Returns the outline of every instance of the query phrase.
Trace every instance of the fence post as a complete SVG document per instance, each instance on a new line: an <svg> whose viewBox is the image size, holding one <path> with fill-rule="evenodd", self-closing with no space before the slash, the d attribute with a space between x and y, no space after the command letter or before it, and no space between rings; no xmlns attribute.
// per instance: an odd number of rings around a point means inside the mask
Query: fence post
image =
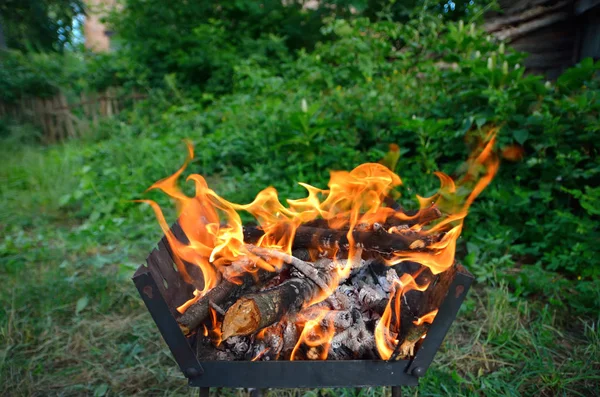
<svg viewBox="0 0 600 397"><path fill-rule="evenodd" d="M58 95L58 97L61 107L62 112L61 113L64 119L65 126L69 136L74 139L77 135L77 133L73 124L73 120L75 117L71 112L65 95L61 91Z"/></svg>

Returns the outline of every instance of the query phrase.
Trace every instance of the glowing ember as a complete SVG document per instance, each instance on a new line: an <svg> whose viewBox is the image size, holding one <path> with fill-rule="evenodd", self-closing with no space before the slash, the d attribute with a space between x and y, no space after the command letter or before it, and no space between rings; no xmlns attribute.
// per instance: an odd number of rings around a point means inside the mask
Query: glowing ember
<svg viewBox="0 0 600 397"><path fill-rule="evenodd" d="M256 361L258 360L266 354L270 349L271 348L267 347L260 351L256 356L251 359L251 361Z"/></svg>

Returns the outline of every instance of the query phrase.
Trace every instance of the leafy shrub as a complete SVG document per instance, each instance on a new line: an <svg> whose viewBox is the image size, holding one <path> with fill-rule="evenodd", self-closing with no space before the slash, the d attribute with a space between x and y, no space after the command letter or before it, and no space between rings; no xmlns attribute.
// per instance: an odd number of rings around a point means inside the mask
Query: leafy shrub
<svg viewBox="0 0 600 397"><path fill-rule="evenodd" d="M346 0L322 0L309 6L303 0L272 0L257 2L252 0L184 2L174 10L170 2L163 0L123 0L123 6L115 10L106 20L116 34L113 40L119 43L119 55L128 61L129 75L143 80L153 87L161 86L165 75L174 75L179 83L198 93L209 92L219 94L231 92L233 87L233 75L235 68L250 59L261 67L275 70L299 50L311 51L317 44L331 38L331 31L323 28L328 20L364 16L374 20L383 18L406 23L412 10L418 8L431 10L448 19L466 15L473 15L481 6L469 3L450 10L446 1Z"/></svg>
<svg viewBox="0 0 600 397"><path fill-rule="evenodd" d="M313 52L304 52L278 71L250 60L234 68L235 93L218 98L207 108L187 103L169 108L158 122L158 130L183 131L198 144L194 171L235 181L237 188L227 194L234 200L249 201L260 188L273 183L285 198L304 193L294 182L304 181L322 186L330 169L347 169L366 161L374 161L383 156L389 143L398 143L403 150L398 170L406 183L404 203L411 206L413 194L430 195L438 184L431 172L441 169L450 174L459 174L468 150L470 133L488 125L500 125L498 150L505 158L498 177L473 208L467 223L463 253L481 280L509 279L517 293L544 293L554 304L563 304L564 293L576 296L570 304L580 311L600 301L593 281L600 275L597 221L598 184L600 176L597 144L599 101L598 63L587 60L554 83L545 83L540 77L523 74L523 56L494 41L475 26L446 22L424 15L403 25L387 22L372 23L365 19L335 21L326 28L336 39L317 45ZM579 280L575 282L546 282L552 280Z"/></svg>
<svg viewBox="0 0 600 397"><path fill-rule="evenodd" d="M216 95L181 84L176 75L168 75L164 89L119 120L104 124L105 136L81 151L80 186L62 197L60 205L104 230L118 233L136 204L126 201L177 166L172 152L184 149L180 140L190 137L196 144L196 158L188 170L209 176L217 191L233 201L249 202L261 188L273 184L284 198L305 194L298 181L324 186L330 169L350 169L361 163L380 159L392 142L401 145L401 156L397 170L404 180L402 204L415 207L414 194L430 195L439 185L432 172L439 170L457 176L479 130L498 125L498 151L505 159L495 180L474 205L466 223L460 254L481 282L509 282L516 294L542 294L554 305L566 305L578 312L589 312L600 303L598 292L598 208L600 173L598 140L600 101L599 63L586 60L553 83L525 73L521 66L524 56L493 40L475 25L448 23L425 12L405 23L372 22L365 18L332 20L321 32L331 39L317 44L313 51L300 51L295 59L288 55L279 36L259 36L251 41L259 48L243 60L239 47L228 47L229 28L219 20L193 25L201 35L213 34L210 40L188 50L196 56L187 58L188 51L171 51L165 64L190 65L190 72L205 64L212 72L200 78L204 86L229 84L230 94ZM129 225L128 233L138 236L141 222ZM264 49L272 47L281 59L272 65L273 53Z"/></svg>
<svg viewBox="0 0 600 397"><path fill-rule="evenodd" d="M62 54L29 52L25 53L14 50L0 52L0 100L10 103L16 101L22 96L50 97L57 93L60 87L71 87L75 89L83 85L84 64L79 56L73 53Z"/></svg>

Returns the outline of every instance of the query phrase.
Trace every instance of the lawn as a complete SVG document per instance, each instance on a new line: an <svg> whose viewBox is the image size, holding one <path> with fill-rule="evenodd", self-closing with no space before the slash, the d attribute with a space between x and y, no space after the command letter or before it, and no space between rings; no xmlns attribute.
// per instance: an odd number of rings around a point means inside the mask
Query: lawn
<svg viewBox="0 0 600 397"><path fill-rule="evenodd" d="M151 131L133 135L116 128L108 138L76 141L48 147L5 140L1 143L0 200L0 395L193 395L159 334L129 278L162 234L150 209L129 201L141 197L145 188L157 179L176 170L184 155L183 145L171 145L181 137L159 138ZM506 396L529 395L543 396L566 395L590 396L598 393L600 382L600 339L598 318L580 316L548 304L544 298L516 296L501 278L492 275L474 286L433 364L418 388L404 389L405 395ZM270 395L351 395L372 396L391 395L389 390L370 388L358 393L353 389L335 390L270 391ZM216 176L208 180L220 194L231 195L236 191L236 179ZM103 208L119 206L119 216L107 216ZM220 390L221 395L247 395L241 390ZM478 269L495 268L485 263L476 263Z"/></svg>

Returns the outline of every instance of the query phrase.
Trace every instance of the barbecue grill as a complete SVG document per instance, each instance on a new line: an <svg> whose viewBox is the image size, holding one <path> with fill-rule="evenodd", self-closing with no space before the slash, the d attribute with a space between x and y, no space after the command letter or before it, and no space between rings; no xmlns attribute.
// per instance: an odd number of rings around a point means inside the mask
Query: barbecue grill
<svg viewBox="0 0 600 397"><path fill-rule="evenodd" d="M200 387L200 395L208 395L209 387L252 388L259 390L265 388L307 388L342 387L392 386L392 395L400 396L400 385L417 386L420 378L424 376L451 325L455 318L473 280L472 276L461 264L456 264L448 282L443 285L447 290L439 307L439 311L425 337L417 346L415 355L409 360L386 361L380 360L268 361L207 361L197 353L197 335L185 336L176 321L178 313L176 308L192 298L195 287L185 282L178 271L167 239L164 236L148 257L145 264L138 268L133 278L135 284L162 336L191 387ZM188 241L177 222L171 229L176 238L183 242Z"/></svg>

